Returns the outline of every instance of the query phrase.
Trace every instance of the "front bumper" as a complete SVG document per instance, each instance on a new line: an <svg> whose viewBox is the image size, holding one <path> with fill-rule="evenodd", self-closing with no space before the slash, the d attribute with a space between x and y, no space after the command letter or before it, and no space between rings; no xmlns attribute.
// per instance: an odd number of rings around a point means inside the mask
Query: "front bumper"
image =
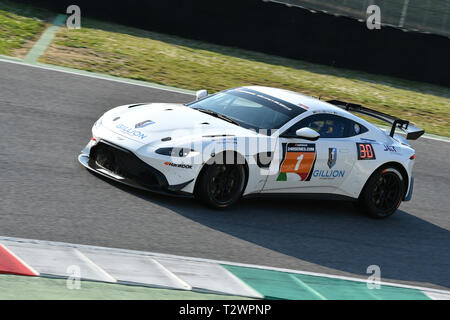
<svg viewBox="0 0 450 320"><path fill-rule="evenodd" d="M149 165L140 159L132 152L105 140L101 140L95 144L90 143L82 152L78 158L79 162L88 169L108 178L127 185L144 190L161 193L167 193L185 196L192 196L192 194L180 191L193 181L193 179L176 185L170 185L163 173Z"/></svg>

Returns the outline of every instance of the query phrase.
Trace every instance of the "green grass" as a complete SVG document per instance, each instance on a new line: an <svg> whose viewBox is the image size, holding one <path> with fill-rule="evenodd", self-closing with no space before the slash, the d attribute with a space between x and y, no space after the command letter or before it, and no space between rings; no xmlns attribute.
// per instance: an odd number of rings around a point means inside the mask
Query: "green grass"
<svg viewBox="0 0 450 320"><path fill-rule="evenodd" d="M155 33L113 24L84 19L80 30L70 30L63 28L58 32L52 44L39 61L43 62L141 80L193 90L204 88L214 92L228 88L246 85L264 85L284 88L327 99L338 99L357 103L413 121L429 133L450 136L450 93L448 88L439 86L326 66L227 47Z"/></svg>
<svg viewBox="0 0 450 320"><path fill-rule="evenodd" d="M15 56L23 56L25 52L21 51L23 48L28 49L39 36L41 32L45 29L46 24L45 20L49 18L51 14L47 11L6 1L2 1L0 4L0 54Z"/></svg>
<svg viewBox="0 0 450 320"><path fill-rule="evenodd" d="M210 294L181 290L159 289L140 286L134 286L81 280L79 289L68 289L66 279L56 279L41 277L34 277L0 274L0 300L231 300L252 300L249 298L215 294Z"/></svg>

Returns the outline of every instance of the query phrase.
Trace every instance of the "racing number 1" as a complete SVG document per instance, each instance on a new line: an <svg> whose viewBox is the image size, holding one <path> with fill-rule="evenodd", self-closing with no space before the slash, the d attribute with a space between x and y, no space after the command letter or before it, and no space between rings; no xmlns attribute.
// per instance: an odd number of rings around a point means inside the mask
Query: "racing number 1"
<svg viewBox="0 0 450 320"><path fill-rule="evenodd" d="M298 160L295 167L295 171L298 171L300 165L303 159L303 154L302 154L296 159Z"/></svg>
<svg viewBox="0 0 450 320"><path fill-rule="evenodd" d="M277 181L286 181L286 173L295 173L300 177L300 181L307 181L310 172L314 164L316 156L315 144L308 144L288 143L285 156L280 168L280 175L277 179Z"/></svg>

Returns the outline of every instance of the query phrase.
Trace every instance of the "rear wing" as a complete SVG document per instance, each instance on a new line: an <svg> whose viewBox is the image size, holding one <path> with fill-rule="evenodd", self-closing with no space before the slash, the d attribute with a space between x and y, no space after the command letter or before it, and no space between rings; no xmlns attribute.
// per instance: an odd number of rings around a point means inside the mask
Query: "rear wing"
<svg viewBox="0 0 450 320"><path fill-rule="evenodd" d="M424 130L410 124L409 121L405 120L374 110L364 107L358 104L344 102L337 100L329 100L327 102L347 111L355 112L369 116L385 122L391 124L391 130L389 135L392 137L394 136L396 128L399 128L407 134L406 139L411 140L415 140L424 134Z"/></svg>

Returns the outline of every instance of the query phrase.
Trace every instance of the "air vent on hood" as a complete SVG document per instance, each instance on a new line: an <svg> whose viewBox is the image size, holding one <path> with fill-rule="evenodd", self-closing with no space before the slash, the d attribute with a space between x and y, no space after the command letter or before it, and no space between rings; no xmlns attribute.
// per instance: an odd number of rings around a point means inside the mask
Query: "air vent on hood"
<svg viewBox="0 0 450 320"><path fill-rule="evenodd" d="M144 103L137 103L139 104L134 104L129 106L128 108L132 108L135 107L146 104Z"/></svg>
<svg viewBox="0 0 450 320"><path fill-rule="evenodd" d="M235 135L223 134L219 134L215 135L206 135L202 137L222 137L233 136Z"/></svg>

